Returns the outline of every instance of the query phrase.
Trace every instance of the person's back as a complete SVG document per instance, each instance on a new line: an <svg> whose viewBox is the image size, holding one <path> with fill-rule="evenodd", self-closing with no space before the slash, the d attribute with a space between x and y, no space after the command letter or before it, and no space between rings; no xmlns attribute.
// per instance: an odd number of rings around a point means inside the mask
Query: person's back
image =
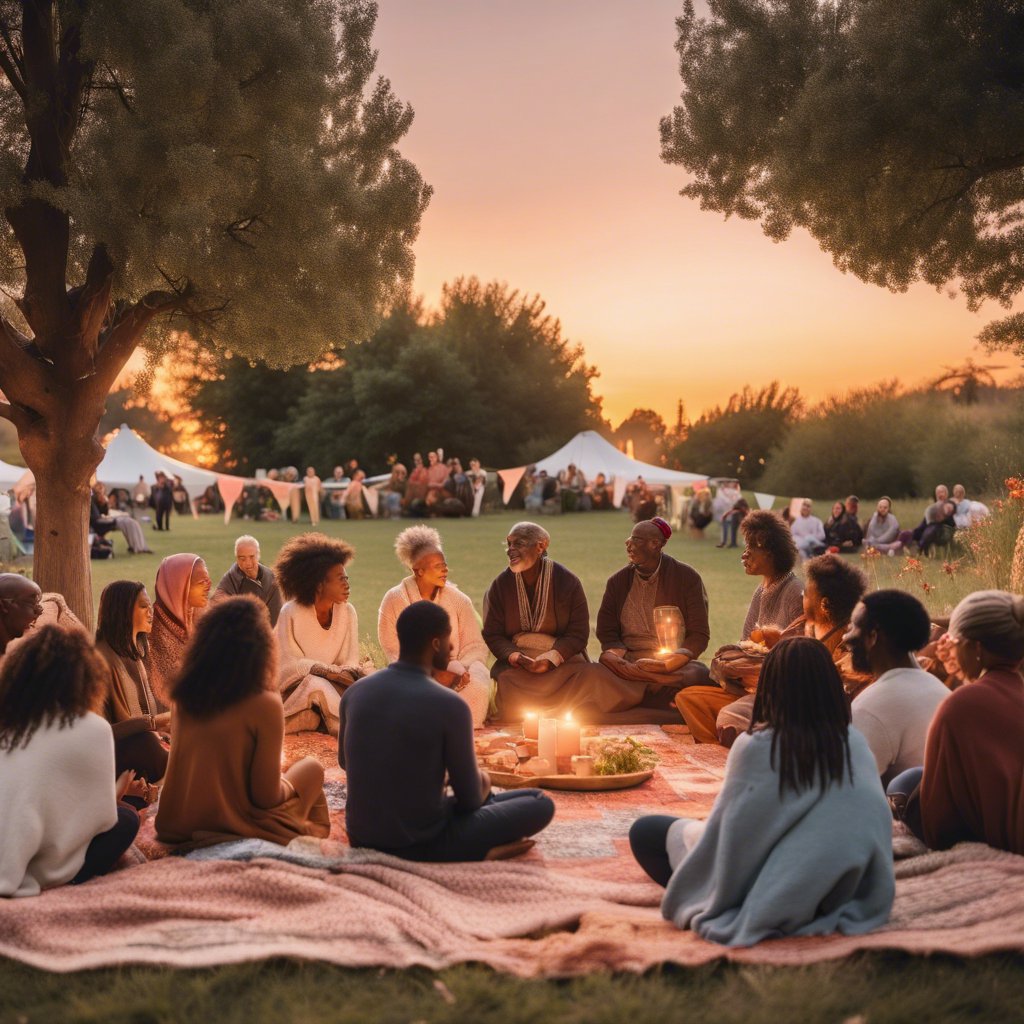
<svg viewBox="0 0 1024 1024"><path fill-rule="evenodd" d="M943 849L960 841L981 841L1000 849L1024 855L1024 681L1018 672L994 670L953 692L935 715L924 759L925 770L921 788L921 816L927 845Z"/></svg>
<svg viewBox="0 0 1024 1024"><path fill-rule="evenodd" d="M451 661L451 622L446 610L432 601L415 601L399 615L396 624L401 657L394 665L352 685L341 699L339 761L347 776L346 821L351 844L378 849L410 860L443 862L474 861L519 853L533 843L526 839L547 826L554 814L554 802L538 789L515 789L499 794L490 793L490 777L476 765L470 707L456 694L433 680L428 672L446 667ZM445 795L445 775L455 796Z"/></svg>
<svg viewBox="0 0 1024 1024"><path fill-rule="evenodd" d="M951 693L936 676L919 668L895 668L885 672L857 696L852 705L852 721L864 736L874 756L882 783L886 784L902 771L923 764L929 727L940 705Z"/></svg>
<svg viewBox="0 0 1024 1024"><path fill-rule="evenodd" d="M455 693L432 680L419 666L400 661L353 684L342 697L339 759L348 776L346 823L352 845L396 850L433 840L442 830L456 803L460 810L475 810L484 800L473 746L471 713L467 704ZM445 796L446 772L455 793L454 801Z"/></svg>
<svg viewBox="0 0 1024 1024"><path fill-rule="evenodd" d="M0 865L0 896L25 896L38 894L40 890L67 883L80 871L91 840L117 822L113 739L109 723L91 711L64 726L58 721L38 726L26 745L0 752Z"/></svg>
<svg viewBox="0 0 1024 1024"><path fill-rule="evenodd" d="M192 840L196 833L216 833L244 836L258 834L252 823L257 809L252 800L249 776L257 745L281 714L279 695L264 691L207 718L196 718L176 708L172 717L173 742L156 820L157 838L164 842L177 843Z"/></svg>

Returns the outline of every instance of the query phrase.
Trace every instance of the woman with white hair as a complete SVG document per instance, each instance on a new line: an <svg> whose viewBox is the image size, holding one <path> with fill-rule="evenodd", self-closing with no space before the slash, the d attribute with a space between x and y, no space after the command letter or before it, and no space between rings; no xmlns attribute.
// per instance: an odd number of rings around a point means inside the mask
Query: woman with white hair
<svg viewBox="0 0 1024 1024"><path fill-rule="evenodd" d="M438 531L421 523L403 530L395 540L396 556L411 574L384 595L378 614L378 638L390 664L398 659L397 620L402 611L414 602L425 600L437 603L448 612L452 625L451 646L453 659L445 670L435 670L434 679L459 693L472 710L474 728L482 727L489 708L492 684L486 665L487 649L471 599L448 581L448 569Z"/></svg>
<svg viewBox="0 0 1024 1024"><path fill-rule="evenodd" d="M1024 855L1024 677L1020 674L1024 655L1024 597L1000 591L977 591L960 602L951 616L948 633L940 640L939 653L949 670L957 671L968 681L940 704L929 730L923 768L911 769L893 780L887 791L896 812L932 848L944 849L963 841L974 841Z"/></svg>

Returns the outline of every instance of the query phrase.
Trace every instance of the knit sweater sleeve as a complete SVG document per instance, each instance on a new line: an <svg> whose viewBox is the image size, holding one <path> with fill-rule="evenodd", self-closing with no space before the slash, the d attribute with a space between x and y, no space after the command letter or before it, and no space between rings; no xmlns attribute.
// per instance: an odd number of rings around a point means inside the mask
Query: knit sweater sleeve
<svg viewBox="0 0 1024 1024"><path fill-rule="evenodd" d="M401 587L397 587L385 593L378 612L377 634L379 643L389 664L397 660L399 653L399 647L397 633L397 618L406 605L401 593Z"/></svg>
<svg viewBox="0 0 1024 1024"><path fill-rule="evenodd" d="M743 626L741 636L741 640L748 640L751 632L757 624L759 619L761 598L763 588L760 584L753 594Z"/></svg>
<svg viewBox="0 0 1024 1024"><path fill-rule="evenodd" d="M455 607L459 634L459 649L453 652L453 660L457 660L467 667L476 661L486 665L488 649L481 632L481 628L471 599L460 591L452 589L451 596L455 599L453 603Z"/></svg>
<svg viewBox="0 0 1024 1024"><path fill-rule="evenodd" d="M294 615L299 606L292 602L288 602L282 608L276 631L278 640L279 662L279 671L278 676L279 688L282 692L309 674L317 663L316 659L306 657L295 636L294 629Z"/></svg>
<svg viewBox="0 0 1024 1024"><path fill-rule="evenodd" d="M349 602L344 605L347 612L348 627L336 665L343 668L356 667L360 664L360 654L358 620L356 610Z"/></svg>

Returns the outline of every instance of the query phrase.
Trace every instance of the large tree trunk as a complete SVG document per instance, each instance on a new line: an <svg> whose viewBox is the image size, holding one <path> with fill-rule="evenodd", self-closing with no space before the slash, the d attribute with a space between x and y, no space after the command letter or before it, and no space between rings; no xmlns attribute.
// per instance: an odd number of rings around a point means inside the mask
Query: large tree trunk
<svg viewBox="0 0 1024 1024"><path fill-rule="evenodd" d="M89 524L90 481L104 451L95 437L103 407L83 403L80 397L53 411L51 416L36 422L19 437L21 451L36 480L36 536L33 573L35 581L43 590L61 593L74 613L89 630L93 623L93 606L88 538Z"/></svg>

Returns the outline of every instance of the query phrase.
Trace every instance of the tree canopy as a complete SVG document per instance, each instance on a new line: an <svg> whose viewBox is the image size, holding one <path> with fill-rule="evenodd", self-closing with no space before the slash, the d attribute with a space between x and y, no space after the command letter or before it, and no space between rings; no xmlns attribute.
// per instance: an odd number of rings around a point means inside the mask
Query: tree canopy
<svg viewBox="0 0 1024 1024"><path fill-rule="evenodd" d="M806 228L841 269L888 289L904 290L916 280L960 289L973 310L990 298L1008 308L1024 285L1024 3L1016 0L710 0L708 17L698 17L688 0L677 23L683 101L661 123L662 159L685 168L694 177L681 191L709 210L761 221L767 236L782 241L795 228ZM1014 314L988 326L980 336L989 346L1010 346L1024 356L1024 314Z"/></svg>
<svg viewBox="0 0 1024 1024"><path fill-rule="evenodd" d="M581 429L603 426L599 402L590 389L596 373L584 360L582 349L563 340L558 322L545 313L544 302L495 283L484 285L470 277L445 286L440 310L428 316L418 302L399 302L369 340L338 353L334 365L308 373L303 367L282 373L238 359L221 359L212 375L205 374L187 386L184 397L199 419L209 425L224 468L252 470L259 466L311 464L322 471L354 456L371 469L382 470L393 456L406 462L413 452L435 447L497 467L528 462L548 453ZM253 402L252 395L266 391L267 402Z"/></svg>
<svg viewBox="0 0 1024 1024"><path fill-rule="evenodd" d="M374 72L372 37L377 5L356 0L0 0L0 383L0 414L18 427L20 448L37 481L38 522L35 572L41 585L64 592L75 612L90 621L86 532L89 476L103 453L95 436L106 395L139 342L166 347L178 331L276 366L309 361L326 349L370 337L382 312L406 289L413 270L412 246L430 191L396 146L411 124L412 112Z"/></svg>
<svg viewBox="0 0 1024 1024"><path fill-rule="evenodd" d="M789 429L803 410L803 401L796 388L782 388L778 382L755 391L749 386L731 396L725 406L717 406L705 412L685 429L685 436L669 450L669 464L713 476L733 476L748 484L754 484L760 479L772 454L782 443Z"/></svg>

